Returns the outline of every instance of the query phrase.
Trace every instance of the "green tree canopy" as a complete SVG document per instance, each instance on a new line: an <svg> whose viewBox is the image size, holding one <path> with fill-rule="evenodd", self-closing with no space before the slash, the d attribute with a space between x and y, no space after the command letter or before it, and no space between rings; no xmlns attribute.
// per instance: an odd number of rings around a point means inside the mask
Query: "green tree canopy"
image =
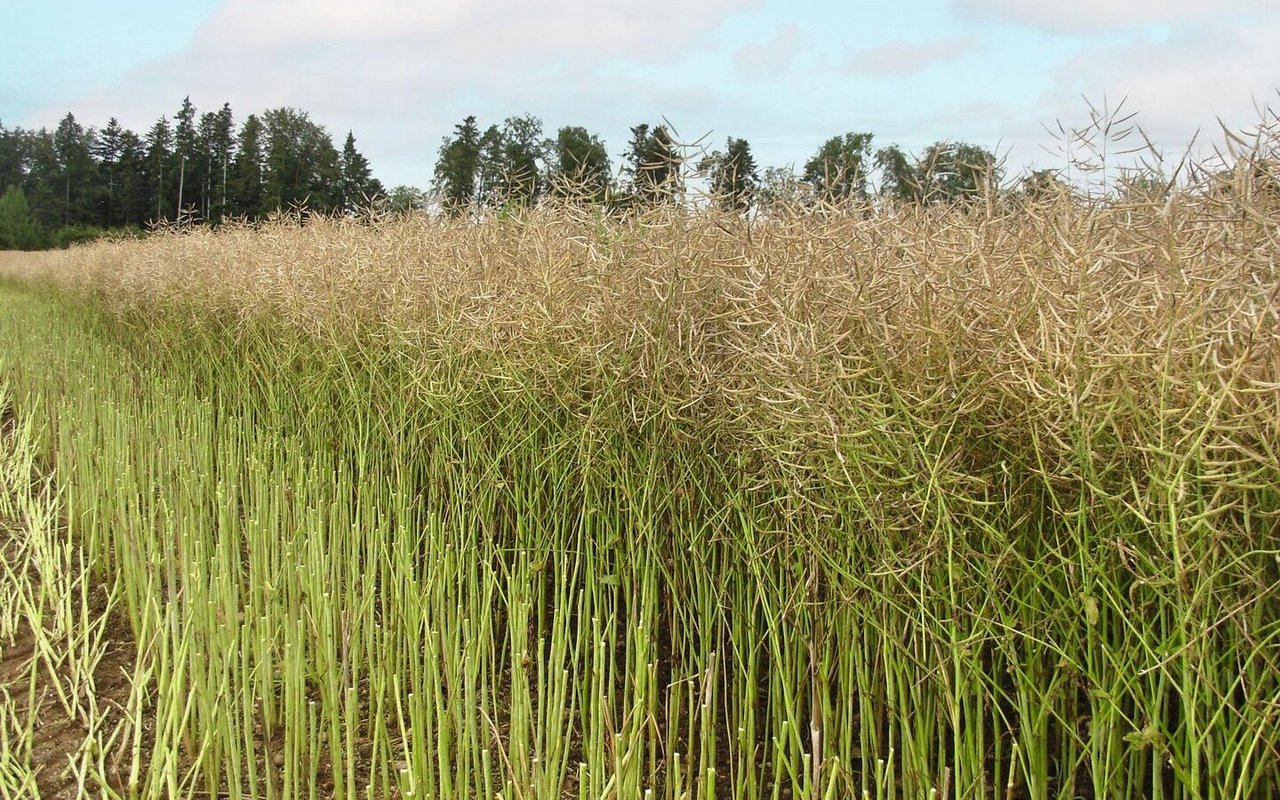
<svg viewBox="0 0 1280 800"><path fill-rule="evenodd" d="M875 155L875 165L880 174L881 182L879 194L883 197L902 202L913 202L919 200L921 195L921 187L920 176L913 161L898 145L894 144L878 150Z"/></svg>
<svg viewBox="0 0 1280 800"><path fill-rule="evenodd" d="M232 110L229 103L224 103L223 107L213 117L206 141L210 179L207 186L208 208L206 216L212 221L221 221L231 211L230 190L231 167L236 150L236 135Z"/></svg>
<svg viewBox="0 0 1280 800"><path fill-rule="evenodd" d="M340 155L324 128L296 109L278 109L247 118L237 135L230 104L201 115L188 97L174 116L161 116L142 138L112 117L101 130L84 126L70 113L52 130L25 131L0 125L0 193L12 186L21 187L30 212L46 234L45 242L62 242L94 229L146 224L174 218L180 209L212 224L233 213L256 219L276 208L301 206L325 212L347 207L354 192L379 193L382 186L372 177L368 162L355 148L352 134Z"/></svg>
<svg viewBox="0 0 1280 800"><path fill-rule="evenodd" d="M62 119L54 133L53 139L56 156L64 186L62 217L62 225L90 225L97 221L94 212L94 200L97 166L93 156L96 134L78 123L73 115L69 113Z"/></svg>
<svg viewBox="0 0 1280 800"><path fill-rule="evenodd" d="M506 118L501 126L491 125L480 138L476 180L476 202L484 206L526 205L534 202L544 193L546 186L546 172L544 168L547 146L543 137L541 120L531 115Z"/></svg>
<svg viewBox="0 0 1280 800"><path fill-rule="evenodd" d="M848 133L828 139L805 165L802 178L812 186L817 197L828 203L840 203L867 199L867 170L873 133Z"/></svg>
<svg viewBox="0 0 1280 800"><path fill-rule="evenodd" d="M1018 183L1016 194L1031 200L1044 200L1070 193L1070 186L1061 176L1058 170L1050 169L1037 169L1022 177Z"/></svg>
<svg viewBox="0 0 1280 800"><path fill-rule="evenodd" d="M26 133L20 128L9 130L0 122L0 188L17 185L23 181L26 171Z"/></svg>
<svg viewBox="0 0 1280 800"><path fill-rule="evenodd" d="M148 215L154 212L154 220L164 220L174 213L176 206L176 172L173 168L173 132L166 117L161 117L146 134L145 143L144 172L149 191Z"/></svg>
<svg viewBox="0 0 1280 800"><path fill-rule="evenodd" d="M293 108L280 108L266 111L262 117L266 144L265 151L264 189L265 203L268 210L285 210L302 209L324 213L333 211L338 204L340 174L338 153L325 129L312 121L307 113Z"/></svg>
<svg viewBox="0 0 1280 800"><path fill-rule="evenodd" d="M462 213L477 203L476 182L481 153L481 138L475 115L465 117L463 122L455 126L454 134L443 139L435 168L433 183L447 212L454 215Z"/></svg>
<svg viewBox="0 0 1280 800"><path fill-rule="evenodd" d="M125 131L116 118L112 117L99 134L94 145L93 154L99 166L99 178L102 184L102 196L98 203L100 210L96 223L108 228L116 225L121 217L116 191L121 177Z"/></svg>
<svg viewBox="0 0 1280 800"><path fill-rule="evenodd" d="M566 126L559 129L551 148L553 163L550 181L552 193L560 197L570 197L599 203L605 199L610 185L611 168L607 148L599 137L589 133L586 128L578 126Z"/></svg>
<svg viewBox="0 0 1280 800"><path fill-rule="evenodd" d="M21 187L16 185L10 185L0 197L0 250L31 250L40 248L43 243L42 231L33 214Z"/></svg>
<svg viewBox="0 0 1280 800"><path fill-rule="evenodd" d="M348 131L340 158L340 209L346 213L353 213L376 201L385 193L381 183L373 177L367 158L357 150L353 131Z"/></svg>
<svg viewBox="0 0 1280 800"><path fill-rule="evenodd" d="M256 115L250 114L243 123L237 137L235 155L232 161L228 182L231 196L229 202L232 213L251 218L256 217L265 212L264 153L264 125Z"/></svg>
<svg viewBox="0 0 1280 800"><path fill-rule="evenodd" d="M120 133L119 148L119 157L114 179L115 187L114 191L116 215L106 226L111 226L121 223L141 226L147 221L149 209L149 189L145 176L145 149L142 139L133 130L125 129Z"/></svg>
<svg viewBox="0 0 1280 800"><path fill-rule="evenodd" d="M177 203L184 215L190 210L203 210L203 201L200 178L203 171L202 157L196 120L197 112L188 95L175 117L173 159L177 177L178 194Z"/></svg>
<svg viewBox="0 0 1280 800"><path fill-rule="evenodd" d="M1001 176L1001 170L993 153L975 145L961 142L937 142L928 147L918 161L917 169L923 198L928 202L947 202L976 197L993 190L998 186Z"/></svg>
<svg viewBox="0 0 1280 800"><path fill-rule="evenodd" d="M699 168L709 174L711 190L718 205L724 209L744 213L749 210L755 193L760 185L758 170L747 139L729 137L726 142L726 150L712 152L700 162Z"/></svg>
<svg viewBox="0 0 1280 800"><path fill-rule="evenodd" d="M509 117L504 121L501 132L504 176L502 202L528 204L536 201L544 192L546 185L544 165L546 158L546 147L541 120L531 114Z"/></svg>
<svg viewBox="0 0 1280 800"><path fill-rule="evenodd" d="M801 207L811 198L812 187L797 176L791 166L784 167L770 167L765 169L755 196L757 207L769 212L778 212Z"/></svg>
<svg viewBox="0 0 1280 800"><path fill-rule="evenodd" d="M207 112L200 116L197 152L193 164L188 167L188 174L198 178L197 192L190 197L198 204L202 218L212 222L220 221L228 212L229 200L228 182L235 145L235 134L230 104L225 104L218 112Z"/></svg>
<svg viewBox="0 0 1280 800"><path fill-rule="evenodd" d="M53 133L44 128L28 134L25 149L25 161L27 172L23 186L27 201L38 222L45 228L63 225L65 218L66 183L63 169L59 159Z"/></svg>
<svg viewBox="0 0 1280 800"><path fill-rule="evenodd" d="M415 187L404 185L397 185L390 190L385 199L386 207L391 211L402 214L422 211L427 208L427 198L426 193Z"/></svg>
<svg viewBox="0 0 1280 800"><path fill-rule="evenodd" d="M632 137L626 153L627 165L626 169L631 178L633 199L642 204L651 205L674 199L683 190L682 159L672 134L664 124L652 128L646 123L631 128Z"/></svg>
<svg viewBox="0 0 1280 800"><path fill-rule="evenodd" d="M488 206L500 204L504 193L505 175L505 148L502 130L495 124L489 126L480 137L475 179L474 202L477 206Z"/></svg>

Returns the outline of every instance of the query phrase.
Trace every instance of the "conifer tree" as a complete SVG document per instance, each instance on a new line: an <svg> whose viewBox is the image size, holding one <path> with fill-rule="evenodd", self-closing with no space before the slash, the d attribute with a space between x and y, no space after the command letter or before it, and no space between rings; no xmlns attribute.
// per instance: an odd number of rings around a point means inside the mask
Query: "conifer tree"
<svg viewBox="0 0 1280 800"><path fill-rule="evenodd" d="M754 158L751 153L749 143L744 139L730 137L726 143L726 150L713 152L700 163L700 168L709 173L711 189L717 203L724 209L744 213L749 210L755 192L759 185L759 176Z"/></svg>
<svg viewBox="0 0 1280 800"><path fill-rule="evenodd" d="M78 123L73 114L68 113L58 125L53 138L56 156L61 172L63 191L62 225L90 225L97 221L94 208L94 186L97 170L93 155L95 134Z"/></svg>
<svg viewBox="0 0 1280 800"><path fill-rule="evenodd" d="M245 120L238 135L235 155L231 165L229 206L232 213L252 219L259 217L264 211L263 150L263 122L255 115L251 114Z"/></svg>
<svg viewBox="0 0 1280 800"><path fill-rule="evenodd" d="M124 139L124 130L116 118L112 116L97 138L93 152L98 164L98 171L102 190L97 217L96 224L109 228L122 222L117 200L116 190L120 179L120 166L123 155Z"/></svg>
<svg viewBox="0 0 1280 800"><path fill-rule="evenodd" d="M173 167L173 132L166 117L161 117L150 129L145 139L145 149L144 172L148 187L148 218L158 221L170 218L176 206L176 182Z"/></svg>
<svg viewBox="0 0 1280 800"><path fill-rule="evenodd" d="M380 182L372 176L368 160L357 149L353 132L349 131L343 147L340 159L340 209L346 213L353 213L386 194Z"/></svg>
<svg viewBox="0 0 1280 800"><path fill-rule="evenodd" d="M628 170L632 180L632 191L634 199L641 204L651 205L675 198L683 188L681 172L681 159L672 135L664 124L651 129L647 123L631 128L632 138L627 151Z"/></svg>
<svg viewBox="0 0 1280 800"><path fill-rule="evenodd" d="M476 182L481 152L481 137L475 116L468 116L455 128L454 135L444 138L440 148L433 182L446 211L454 216L461 213L477 203Z"/></svg>
<svg viewBox="0 0 1280 800"><path fill-rule="evenodd" d="M188 95L184 100L181 108L175 116L174 139L174 167L176 171L177 189L177 206L174 210L185 215L189 209L202 210L202 202L200 180L201 174L199 133L196 121L196 110Z"/></svg>
<svg viewBox="0 0 1280 800"><path fill-rule="evenodd" d="M0 197L0 250L30 250L39 248L43 242L42 230L34 217L21 186L11 184Z"/></svg>

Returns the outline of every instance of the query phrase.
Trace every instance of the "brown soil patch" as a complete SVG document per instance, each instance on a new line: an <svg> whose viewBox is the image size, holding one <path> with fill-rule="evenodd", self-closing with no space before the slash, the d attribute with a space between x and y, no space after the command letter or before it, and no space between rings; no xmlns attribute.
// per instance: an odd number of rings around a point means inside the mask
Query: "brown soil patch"
<svg viewBox="0 0 1280 800"><path fill-rule="evenodd" d="M4 646L0 658L0 688L13 699L11 710L25 721L34 701L35 711L31 743L31 764L36 774L38 797L47 800L71 799L85 796L71 767L71 759L81 752L89 731L85 720L69 716L53 687L46 662L38 664L33 688L31 678L31 662L38 657L35 634L29 629L20 632L11 646ZM108 648L94 671L95 697L99 708L116 720L120 719L131 693L128 675L134 666L136 650L127 621L114 612L107 624ZM123 790L128 780L127 751L107 755L108 779L114 789ZM91 612L101 613L106 598L99 594ZM89 786L84 790L95 795L97 787ZM6 559L13 548L6 546Z"/></svg>
<svg viewBox="0 0 1280 800"><path fill-rule="evenodd" d="M10 710L21 722L32 718L29 762L37 781L33 797L55 800L100 794L100 786L80 787L70 760L81 752L89 732L85 718L69 715L58 696L48 663L39 657L36 632L28 627L19 628L10 642L0 641L0 699L6 694L11 699ZM104 635L106 650L93 672L96 704L107 719L104 726L108 730L122 719L131 689L128 677L136 661L136 647L127 621L117 609L108 615ZM18 520L0 518L0 555L15 574L33 582L39 579L34 567L24 555L23 527ZM128 781L127 752L107 753L108 780L115 788L123 788ZM89 601L89 619L101 619L107 608L107 588L95 585ZM16 422L11 407L0 409L0 441L12 436ZM30 787L8 787L11 792L31 791ZM26 747L11 740L10 746Z"/></svg>

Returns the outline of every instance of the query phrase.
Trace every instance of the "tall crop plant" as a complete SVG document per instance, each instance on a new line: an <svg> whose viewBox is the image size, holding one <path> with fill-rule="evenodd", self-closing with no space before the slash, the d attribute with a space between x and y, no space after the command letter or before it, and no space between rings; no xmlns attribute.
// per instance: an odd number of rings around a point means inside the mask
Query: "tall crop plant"
<svg viewBox="0 0 1280 800"><path fill-rule="evenodd" d="M4 375L61 492L58 508L93 580L107 585L139 648L129 695L101 759L102 783L121 796L632 798L1046 797L1258 797L1280 792L1280 522L1280 332L1276 259L1280 204L1243 164L1237 182L1179 190L1168 198L1086 203L1069 197L797 215L750 223L665 208L621 221L553 208L489 222L316 220L165 235L28 259L4 292Z"/></svg>

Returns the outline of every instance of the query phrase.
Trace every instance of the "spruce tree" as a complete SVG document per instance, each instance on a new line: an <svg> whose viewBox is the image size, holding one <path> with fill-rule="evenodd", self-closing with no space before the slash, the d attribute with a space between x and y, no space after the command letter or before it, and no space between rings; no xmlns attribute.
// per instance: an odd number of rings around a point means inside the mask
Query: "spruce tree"
<svg viewBox="0 0 1280 800"><path fill-rule="evenodd" d="M251 114L245 119L237 138L235 155L231 165L229 201L230 212L254 220L264 214L263 147L264 125L256 115Z"/></svg>
<svg viewBox="0 0 1280 800"><path fill-rule="evenodd" d="M161 117L150 129L145 139L144 173L147 181L148 191L148 218L157 221L169 219L174 211L176 200L176 176L173 167L173 132L166 117Z"/></svg>
<svg viewBox="0 0 1280 800"><path fill-rule="evenodd" d="M627 152L628 170L632 179L632 191L634 199L642 204L651 205L675 198L683 188L681 172L681 159L673 137L665 124L651 129L647 123L631 128L632 138Z"/></svg>
<svg viewBox="0 0 1280 800"><path fill-rule="evenodd" d="M177 200L182 214L186 214L190 211L201 213L203 206L201 191L201 147L196 110L188 95L184 100L179 112L175 115L174 138L174 168L176 172L177 192Z"/></svg>
<svg viewBox="0 0 1280 800"><path fill-rule="evenodd" d="M64 224L66 205L64 172L58 156L53 134L44 128L37 131L27 133L25 145L25 154L27 170L23 183L24 193L32 213L43 229L52 229Z"/></svg>
<svg viewBox="0 0 1280 800"><path fill-rule="evenodd" d="M0 193L10 186L21 185L25 177L26 171L25 163L26 159L26 133L20 128L9 130L0 122Z"/></svg>
<svg viewBox="0 0 1280 800"><path fill-rule="evenodd" d="M141 226L145 225L148 219L149 199L149 189L145 171L145 149L142 139L134 132L125 128L120 137L119 160L115 172L117 217L120 223Z"/></svg>
<svg viewBox="0 0 1280 800"><path fill-rule="evenodd" d="M100 133L95 144L93 155L97 161L99 178L101 187L96 224L108 228L118 225L121 221L116 192L118 186L120 161L123 155L123 140L124 130L116 118L112 117Z"/></svg>
<svg viewBox="0 0 1280 800"><path fill-rule="evenodd" d="M749 210L755 193L759 186L758 170L748 142L744 139L730 137L726 143L726 150L713 152L700 163L700 168L709 173L711 189L717 203L724 209L744 213Z"/></svg>
<svg viewBox="0 0 1280 800"><path fill-rule="evenodd" d="M229 103L225 103L212 120L208 150L209 170L211 177L207 203L209 210L208 216L211 221L218 222L231 212L229 185L233 160L236 150L236 143L233 114Z"/></svg>
<svg viewBox="0 0 1280 800"><path fill-rule="evenodd" d="M97 167L93 157L95 133L79 124L73 114L68 113L62 120L54 133L54 145L63 183L63 194L62 225L89 225L97 222L94 189Z"/></svg>
<svg viewBox="0 0 1280 800"><path fill-rule="evenodd" d="M378 199L385 193L380 182L372 176L368 160L357 149L353 132L349 131L343 147L340 159L340 208L345 213L353 213Z"/></svg>
<svg viewBox="0 0 1280 800"><path fill-rule="evenodd" d="M444 138L439 151L433 182L446 211L453 215L463 213L477 202L476 185L477 173L480 162L480 134L475 116L468 116L455 129L453 136Z"/></svg>

